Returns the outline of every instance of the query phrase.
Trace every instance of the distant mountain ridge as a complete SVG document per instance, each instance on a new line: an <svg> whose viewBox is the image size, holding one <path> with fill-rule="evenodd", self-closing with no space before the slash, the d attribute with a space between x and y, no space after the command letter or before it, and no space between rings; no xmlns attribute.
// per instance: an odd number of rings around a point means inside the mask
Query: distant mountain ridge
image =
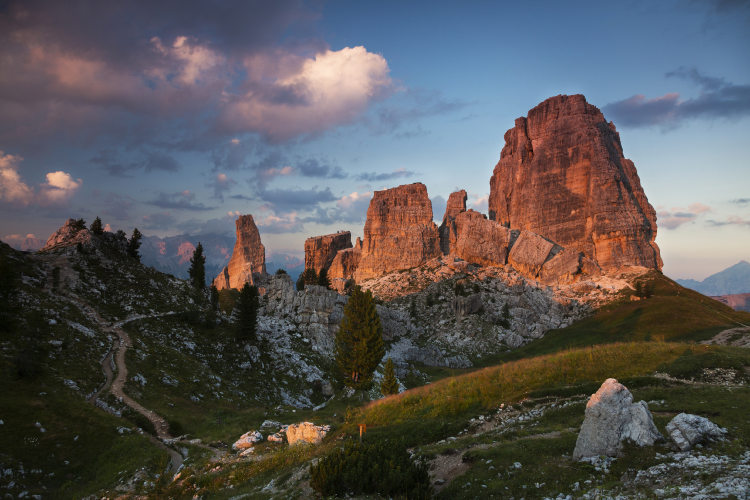
<svg viewBox="0 0 750 500"><path fill-rule="evenodd" d="M677 279L676 281L681 285L709 296L717 296L750 293L750 262L743 260L724 270L710 276L701 281L690 279Z"/></svg>

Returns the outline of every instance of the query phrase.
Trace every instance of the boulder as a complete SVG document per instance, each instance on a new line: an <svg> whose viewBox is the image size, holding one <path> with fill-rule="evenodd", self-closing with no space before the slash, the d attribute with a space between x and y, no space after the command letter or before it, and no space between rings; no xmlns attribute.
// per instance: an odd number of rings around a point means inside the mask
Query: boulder
<svg viewBox="0 0 750 500"><path fill-rule="evenodd" d="M336 233L308 238L305 242L304 246L305 256L305 269L314 269L317 274L324 269L329 269L337 253L342 249L352 248L351 235L350 231L341 231Z"/></svg>
<svg viewBox="0 0 750 500"><path fill-rule="evenodd" d="M647 405L643 400L633 404L633 397L627 388L611 377L605 381L600 388L588 401L585 412L585 418L580 430L573 455L575 459L602 455L611 457L620 455L624 441L630 441L639 446L649 446L663 438L657 429Z"/></svg>
<svg viewBox="0 0 750 500"><path fill-rule="evenodd" d="M681 451L688 451L698 444L702 444L710 442L723 440L726 436L727 430L718 426L706 418L692 414L680 413L671 420L666 426L666 430L670 437Z"/></svg>
<svg viewBox="0 0 750 500"><path fill-rule="evenodd" d="M240 451L245 450L254 446L257 442L262 442L263 438L262 434L258 431L254 430L248 432L244 434L231 446L234 451Z"/></svg>
<svg viewBox="0 0 750 500"><path fill-rule="evenodd" d="M260 235L251 215L241 215L236 221L236 242L229 262L214 280L213 283L218 290L232 288L241 289L245 283L255 284L258 278L266 275L265 256L265 248L261 242Z"/></svg>
<svg viewBox="0 0 750 500"><path fill-rule="evenodd" d="M605 270L631 265L661 269L662 261L655 240L657 228L655 211L646 198L633 162L624 157L619 135L613 123L607 123L599 109L588 103L583 95L560 95L548 99L529 111L528 116L516 119L514 127L506 132L504 146L490 182L489 218L509 227L533 232L563 247L581 252Z"/></svg>
<svg viewBox="0 0 750 500"><path fill-rule="evenodd" d="M455 235L455 240L451 240L448 244L452 254L468 262L481 265L498 266L505 265L507 261L508 249L513 240L513 232L507 228L494 221L489 220L482 214L473 210L469 210L458 214L452 224L455 229L449 236Z"/></svg>
<svg viewBox="0 0 750 500"><path fill-rule="evenodd" d="M483 304L481 294L476 293L465 297L463 296L458 296L453 299L451 304L454 312L457 318L461 318L473 314L480 312L483 308Z"/></svg>
<svg viewBox="0 0 750 500"><path fill-rule="evenodd" d="M416 267L441 254L437 227L433 220L432 206L425 185L421 183L415 183L375 192L369 206L365 225L361 257L354 278L358 282L369 278L381 276L389 272Z"/></svg>
<svg viewBox="0 0 750 500"><path fill-rule="evenodd" d="M273 434L270 434L267 438L268 441L271 442L279 443L283 443L284 439L283 433L277 432Z"/></svg>
<svg viewBox="0 0 750 500"><path fill-rule="evenodd" d="M326 425L318 426L310 422L304 422L297 424L289 425L286 431L286 435L289 445L293 445L303 443L320 444L325 436L330 430L330 426Z"/></svg>
<svg viewBox="0 0 750 500"><path fill-rule="evenodd" d="M522 231L512 247L507 261L517 270L528 277L534 278L538 275L551 251L555 245L544 238L530 231Z"/></svg>
<svg viewBox="0 0 750 500"><path fill-rule="evenodd" d="M539 277L543 281L550 283L558 282L563 283L572 281L581 271L583 254L577 250L565 248L561 250L543 264Z"/></svg>

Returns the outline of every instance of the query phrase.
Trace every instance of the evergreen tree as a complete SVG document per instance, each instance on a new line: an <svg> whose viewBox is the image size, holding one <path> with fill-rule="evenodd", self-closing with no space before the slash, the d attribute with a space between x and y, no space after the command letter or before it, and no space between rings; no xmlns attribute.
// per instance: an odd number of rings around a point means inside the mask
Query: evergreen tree
<svg viewBox="0 0 750 500"><path fill-rule="evenodd" d="M75 220L74 221L72 225L73 228L76 233L86 228L86 223L84 219L80 218Z"/></svg>
<svg viewBox="0 0 750 500"><path fill-rule="evenodd" d="M380 386L381 392L384 396L395 394L398 394L399 390L399 385L398 380L395 375L394 364L391 358L388 358L385 365L383 379Z"/></svg>
<svg viewBox="0 0 750 500"><path fill-rule="evenodd" d="M385 352L382 334L382 327L371 291L363 292L359 286L355 286L344 309L342 321L335 340L336 348L336 363L339 375L345 385L357 389L364 389L369 386L374 371L382 359Z"/></svg>
<svg viewBox="0 0 750 500"><path fill-rule="evenodd" d="M218 290L215 285L212 284L210 287L210 301L211 307L213 311L218 311L219 305L219 294Z"/></svg>
<svg viewBox="0 0 750 500"><path fill-rule="evenodd" d="M297 290L299 291L304 290L304 285L318 285L318 276L314 269L305 269L301 274L297 281Z"/></svg>
<svg viewBox="0 0 750 500"><path fill-rule="evenodd" d="M141 245L141 241L142 235L138 229L134 228L132 235L127 244L127 255L135 259L140 261L140 255L138 251Z"/></svg>
<svg viewBox="0 0 750 500"><path fill-rule="evenodd" d="M201 290L205 288L205 264L206 258L203 254L203 248L201 243L199 242L193 253L193 255L190 260L189 276L192 286L197 290Z"/></svg>
<svg viewBox="0 0 750 500"><path fill-rule="evenodd" d="M104 230L103 229L101 218L97 216L93 222L90 227L90 231L95 235L99 236L103 234Z"/></svg>
<svg viewBox="0 0 750 500"><path fill-rule="evenodd" d="M330 281L328 278L327 273L327 269L323 268L318 276L317 284L326 288L329 289L331 288Z"/></svg>
<svg viewBox="0 0 750 500"><path fill-rule="evenodd" d="M257 287L253 286L246 282L240 292L239 297L235 306L235 316L237 332L236 333L238 342L244 342L249 341L254 342L256 338L257 319L259 304L259 296Z"/></svg>

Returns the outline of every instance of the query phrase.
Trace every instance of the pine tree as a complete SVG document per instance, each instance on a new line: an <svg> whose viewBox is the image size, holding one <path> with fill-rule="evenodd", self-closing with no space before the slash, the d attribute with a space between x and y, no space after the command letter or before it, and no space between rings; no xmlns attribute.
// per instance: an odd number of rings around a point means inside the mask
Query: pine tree
<svg viewBox="0 0 750 500"><path fill-rule="evenodd" d="M384 367L384 372L383 379L380 386L381 393L385 396L399 393L399 385L398 380L395 375L394 364L391 358L388 358Z"/></svg>
<svg viewBox="0 0 750 500"><path fill-rule="evenodd" d="M216 312L219 308L219 294L218 290L214 284L213 283L210 287L210 302L212 310Z"/></svg>
<svg viewBox="0 0 750 500"><path fill-rule="evenodd" d="M93 222L90 227L91 232L95 235L99 236L103 234L104 230L103 229L101 218L97 216Z"/></svg>
<svg viewBox="0 0 750 500"><path fill-rule="evenodd" d="M359 286L355 286L344 309L342 321L335 339L336 349L336 363L339 375L345 385L357 389L364 389L369 387L374 371L382 359L385 352L382 334L382 327L371 291L363 292Z"/></svg>
<svg viewBox="0 0 750 500"><path fill-rule="evenodd" d="M132 235L127 245L127 255L140 261L140 255L138 251L141 245L141 241L142 235L138 229L134 228Z"/></svg>
<svg viewBox="0 0 750 500"><path fill-rule="evenodd" d="M328 289L330 289L331 288L329 278L328 280L327 271L324 267L320 272L318 276L318 285L323 286Z"/></svg>
<svg viewBox="0 0 750 500"><path fill-rule="evenodd" d="M241 290L235 307L237 335L238 342L254 342L256 338L257 319L259 304L259 296L257 287L253 286L246 282Z"/></svg>
<svg viewBox="0 0 750 500"><path fill-rule="evenodd" d="M206 258L203 254L203 248L201 243L199 242L193 253L193 255L190 260L189 276L192 286L197 290L202 290L205 286L205 264Z"/></svg>

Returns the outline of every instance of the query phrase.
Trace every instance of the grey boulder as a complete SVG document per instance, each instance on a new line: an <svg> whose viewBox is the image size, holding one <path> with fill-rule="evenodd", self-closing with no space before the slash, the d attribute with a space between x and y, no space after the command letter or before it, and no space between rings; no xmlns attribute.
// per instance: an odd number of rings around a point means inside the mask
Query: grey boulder
<svg viewBox="0 0 750 500"><path fill-rule="evenodd" d="M680 413L671 420L666 426L666 430L671 438L681 451L686 451L692 449L695 445L715 441L723 440L727 433L726 429L721 428L706 418L692 414Z"/></svg>
<svg viewBox="0 0 750 500"><path fill-rule="evenodd" d="M585 418L578 437L573 455L575 459L604 455L612 457L620 455L624 441L630 441L639 446L649 446L664 438L657 429L647 405L643 400L633 404L633 396L626 387L611 377L605 381L596 393L592 395L587 404L585 412Z"/></svg>

